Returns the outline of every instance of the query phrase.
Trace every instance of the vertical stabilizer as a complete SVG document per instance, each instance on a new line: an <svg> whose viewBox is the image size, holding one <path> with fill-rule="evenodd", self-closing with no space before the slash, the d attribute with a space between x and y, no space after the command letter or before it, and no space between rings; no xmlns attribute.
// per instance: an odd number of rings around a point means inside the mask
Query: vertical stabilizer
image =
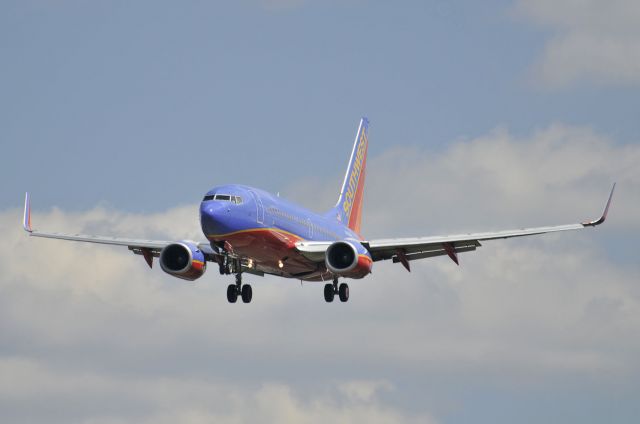
<svg viewBox="0 0 640 424"><path fill-rule="evenodd" d="M360 122L356 137L338 202L332 211L330 212L333 216L359 235L360 233L363 204L365 175L368 144L368 130L369 122L367 118L363 117Z"/></svg>

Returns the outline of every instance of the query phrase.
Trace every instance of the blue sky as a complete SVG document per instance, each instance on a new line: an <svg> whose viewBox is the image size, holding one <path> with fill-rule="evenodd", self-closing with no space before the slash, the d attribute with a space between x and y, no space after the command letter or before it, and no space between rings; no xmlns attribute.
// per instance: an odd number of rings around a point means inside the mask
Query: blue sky
<svg viewBox="0 0 640 424"><path fill-rule="evenodd" d="M249 1L240 2L11 2L5 3L0 36L1 72L0 134L3 146L2 201L5 206L19 206L23 190L32 190L40 206L60 205L74 209L86 208L102 201L126 210L150 212L193 200L218 182L239 181L285 192L292 175L340 175L360 115L369 115L376 132L372 156L398 145L414 145L440 149L458 138L479 136L502 124L520 135L555 122L589 126L621 143L633 142L637 127L638 91L637 86L588 83L553 89L531 80L531 69L554 30L534 25L509 2L405 2L401 5L367 1L268 3ZM272 172L284 163L288 172Z"/></svg>
<svg viewBox="0 0 640 424"><path fill-rule="evenodd" d="M0 420L11 422L177 422L564 423L637 422L640 373L640 269L635 242L640 235L640 121L640 10L633 0L424 1L389 2L367 1L254 0L222 1L3 1L0 24L0 232ZM334 203L361 115L372 120L363 226L366 237L426 235L566 223L598 216L612 181L619 182L608 223L596 230L524 240L492 242L461 258L461 268L443 257L414 264L410 275L397 265L377 262L372 277L351 283L351 300L347 305L324 304L321 286L269 278L254 281L254 300L249 308L225 303L226 279L210 271L193 285L176 281L122 249L29 239L19 226L24 190L33 193L34 224L38 229L171 239L200 238L196 204L211 186L233 182L259 186L321 211Z"/></svg>

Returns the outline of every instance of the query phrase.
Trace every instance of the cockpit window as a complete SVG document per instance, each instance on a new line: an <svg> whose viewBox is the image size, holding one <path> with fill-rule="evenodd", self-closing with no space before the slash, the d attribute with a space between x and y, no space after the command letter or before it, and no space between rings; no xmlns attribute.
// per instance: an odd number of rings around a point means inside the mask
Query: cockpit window
<svg viewBox="0 0 640 424"><path fill-rule="evenodd" d="M227 201L231 202L235 204L242 204L243 202L242 198L239 196L235 196L223 194L216 194L214 195L206 195L203 199L203 201L217 200L220 201Z"/></svg>

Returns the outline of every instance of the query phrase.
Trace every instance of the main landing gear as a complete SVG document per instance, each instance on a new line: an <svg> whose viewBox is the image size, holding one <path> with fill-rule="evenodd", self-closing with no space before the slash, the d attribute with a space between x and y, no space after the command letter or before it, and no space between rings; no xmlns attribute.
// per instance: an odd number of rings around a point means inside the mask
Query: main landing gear
<svg viewBox="0 0 640 424"><path fill-rule="evenodd" d="M248 284L242 284L242 275L240 272L236 274L236 284L230 284L227 289L227 298L230 303L236 303L239 295L244 303L250 303L252 299L252 287Z"/></svg>
<svg viewBox="0 0 640 424"><path fill-rule="evenodd" d="M349 298L349 288L346 283L342 283L338 286L338 279L334 277L333 284L329 283L324 286L324 295L325 301L329 303L333 302L335 294L337 294L341 302L347 302Z"/></svg>

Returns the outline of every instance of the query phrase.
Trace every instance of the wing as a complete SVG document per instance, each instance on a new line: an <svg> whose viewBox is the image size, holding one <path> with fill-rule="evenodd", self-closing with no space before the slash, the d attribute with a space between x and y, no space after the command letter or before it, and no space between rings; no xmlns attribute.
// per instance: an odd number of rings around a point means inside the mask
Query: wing
<svg viewBox="0 0 640 424"><path fill-rule="evenodd" d="M63 240L122 246L125 246L135 254L142 255L151 268L153 261L153 257L158 257L162 249L175 241L140 239L113 237L96 235L70 234L37 231L32 229L31 220L31 210L29 193L26 193L23 221L23 226L30 236ZM212 248L209 242L193 242L204 254L207 261L218 262L223 256ZM245 265L246 260L241 261L244 271L259 275L261 274L259 271ZM231 258L242 259L230 254Z"/></svg>
<svg viewBox="0 0 640 424"><path fill-rule="evenodd" d="M448 255L455 263L459 264L457 253L472 251L481 246L481 241L511 238L581 229L589 227L594 227L603 223L607 216L615 187L614 183L604 210L600 218L596 220L573 224L519 229L494 232L430 237L374 240L369 241L365 245L369 250L374 261L392 259L394 263L401 263L410 271L409 261L437 256Z"/></svg>
<svg viewBox="0 0 640 424"><path fill-rule="evenodd" d="M390 259L395 263L402 263L405 268L410 271L410 261L418 259L447 255L457 264L459 264L458 253L472 251L481 246L481 241L511 238L581 229L589 227L594 227L603 223L607 216L615 187L614 183L603 213L599 219L575 224L519 229L494 232L426 237L387 239L372 240L361 242L369 251L374 261L386 260ZM324 261L324 252L331 242L299 242L296 246L306 257Z"/></svg>

